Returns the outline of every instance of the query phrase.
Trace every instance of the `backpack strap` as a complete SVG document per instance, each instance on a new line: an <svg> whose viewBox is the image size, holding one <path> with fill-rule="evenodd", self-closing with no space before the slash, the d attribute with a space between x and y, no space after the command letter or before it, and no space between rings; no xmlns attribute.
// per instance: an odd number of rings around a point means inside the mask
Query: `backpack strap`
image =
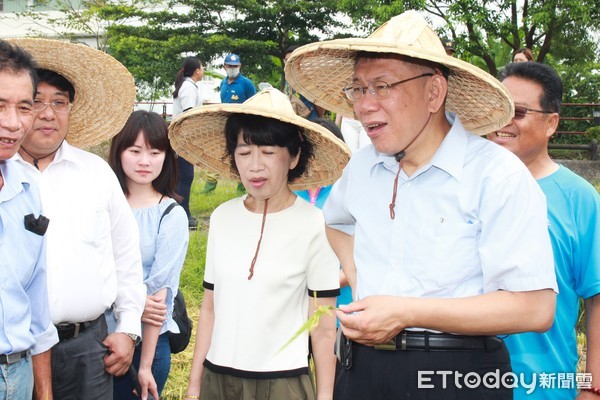
<svg viewBox="0 0 600 400"><path fill-rule="evenodd" d="M173 202L165 209L159 221L158 230L159 232L160 230L160 228L163 218L172 211L173 208L179 205L177 202Z"/></svg>

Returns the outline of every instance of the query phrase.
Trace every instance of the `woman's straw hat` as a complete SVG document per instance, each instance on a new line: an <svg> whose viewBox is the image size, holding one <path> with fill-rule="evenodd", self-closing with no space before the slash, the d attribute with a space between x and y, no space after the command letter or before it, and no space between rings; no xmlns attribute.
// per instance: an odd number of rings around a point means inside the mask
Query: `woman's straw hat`
<svg viewBox="0 0 600 400"><path fill-rule="evenodd" d="M108 54L84 45L55 40L35 38L8 39L8 40L31 53L40 69L47 69L62 75L74 86L75 96L70 116L68 133L66 138L69 143L79 148L88 148L101 143L117 134L124 125L133 110L136 94L136 90L133 78L125 66Z"/></svg>
<svg viewBox="0 0 600 400"><path fill-rule="evenodd" d="M514 115L514 104L510 95L501 83L486 72L468 63L447 55L443 45L438 36L427 24L425 20L415 11L408 11L393 18L381 26L368 38L349 38L314 43L303 46L294 51L285 66L286 79L292 87L316 105L350 118L355 118L352 104L341 90L352 82L355 58L358 52L388 53L426 60L446 66L450 71L446 109L457 114L465 127L472 132L478 134L485 134L506 126Z"/></svg>
<svg viewBox="0 0 600 400"><path fill-rule="evenodd" d="M247 114L266 117L293 124L301 128L314 147L314 158L310 161L306 172L290 184L291 189L297 190L330 185L339 177L350 157L350 153L345 143L324 127L301 117L294 113L288 97L280 91L271 88L258 93L241 104L217 104L197 107L175 117L169 128L169 135L173 148L185 159L198 166L219 173L227 178L240 179L232 169L227 156L225 137L225 124L230 114Z"/></svg>

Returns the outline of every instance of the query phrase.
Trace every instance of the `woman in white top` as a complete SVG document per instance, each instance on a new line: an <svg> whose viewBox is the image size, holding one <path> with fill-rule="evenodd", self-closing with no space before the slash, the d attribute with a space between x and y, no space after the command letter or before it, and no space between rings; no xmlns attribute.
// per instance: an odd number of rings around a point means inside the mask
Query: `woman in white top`
<svg viewBox="0 0 600 400"><path fill-rule="evenodd" d="M203 297L189 382L185 399L226 400L230 399L297 400L332 399L335 362L333 350L335 338L335 319L333 314L324 316L311 333L313 358L315 362L316 392L312 389L308 364L308 333L304 332L286 347L287 343L320 305L334 307L339 290L339 262L328 243L321 211L296 196L292 190L332 184L349 158L349 152L342 142L326 129L295 114L287 96L275 89L268 89L255 95L242 104L218 104L191 111L171 125L170 137L175 148L224 176L240 179L248 194L221 204L211 215L207 247Z"/></svg>
<svg viewBox="0 0 600 400"><path fill-rule="evenodd" d="M201 94L196 83L201 80L204 74L204 70L202 64L198 58L194 57L187 57L184 61L181 68L177 73L175 81L175 89L173 93L173 118L186 111L197 106L202 105L203 101ZM194 169L193 165L179 155L178 160L179 178L177 186L177 193L183 197L181 204L185 211L188 217L188 226L191 228L197 228L197 222L195 218L191 216L189 208L189 200L191 187L194 176Z"/></svg>

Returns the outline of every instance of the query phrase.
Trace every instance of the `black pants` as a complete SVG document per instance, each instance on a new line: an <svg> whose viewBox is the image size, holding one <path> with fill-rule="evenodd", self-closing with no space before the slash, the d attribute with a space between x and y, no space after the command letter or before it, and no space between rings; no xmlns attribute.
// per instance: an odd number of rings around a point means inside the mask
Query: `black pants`
<svg viewBox="0 0 600 400"><path fill-rule="evenodd" d="M194 177L194 166L189 162L182 157L178 155L178 168L179 178L176 189L177 193L183 197L181 204L189 218L190 216L189 202L191 191L191 187Z"/></svg>
<svg viewBox="0 0 600 400"><path fill-rule="evenodd" d="M509 400L513 398L513 389L504 387L501 382L497 388L486 386L494 386L493 377L502 378L503 374L511 372L510 359L504 342L496 351L392 351L380 350L353 343L352 368L346 371L338 362L338 372L334 392L334 400L404 400ZM481 382L488 372L487 385ZM477 385L477 377L481 379Z"/></svg>

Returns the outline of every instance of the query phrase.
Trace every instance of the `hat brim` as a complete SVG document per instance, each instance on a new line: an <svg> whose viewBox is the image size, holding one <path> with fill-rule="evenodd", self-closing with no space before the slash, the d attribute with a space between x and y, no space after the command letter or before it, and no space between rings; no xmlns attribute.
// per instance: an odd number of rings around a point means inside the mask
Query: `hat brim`
<svg viewBox="0 0 600 400"><path fill-rule="evenodd" d="M70 144L82 148L89 148L110 139L121 130L134 108L136 93L134 79L125 66L110 55L82 44L76 44L62 41L37 38L15 38L7 40L31 53L39 69L51 70L63 76L74 86L75 96L70 114L68 134L66 138Z"/></svg>
<svg viewBox="0 0 600 400"><path fill-rule="evenodd" d="M355 59L358 52L381 53L396 54L437 63L446 66L450 71L446 109L457 114L465 127L471 132L483 135L499 129L507 125L514 114L514 104L508 91L497 79L479 68L456 58L441 54L435 49L430 51L426 49L399 43L386 42L380 39L360 38L351 38L314 43L303 46L294 51L285 66L286 79L292 87L316 105L350 118L356 118L352 104L341 90L352 82Z"/></svg>
<svg viewBox="0 0 600 400"><path fill-rule="evenodd" d="M294 190L304 190L333 184L340 176L350 157L350 152L345 143L324 127L298 116L291 117L277 115L271 110L264 108L250 106L246 104L231 104L227 103L196 107L177 116L172 122L169 128L169 137L172 145L178 154L197 166L220 174L230 179L240 179L238 174L232 169L227 155L224 129L228 117L233 114L248 114L266 117L293 124L301 128L313 145L314 156L304 174L288 185Z"/></svg>

